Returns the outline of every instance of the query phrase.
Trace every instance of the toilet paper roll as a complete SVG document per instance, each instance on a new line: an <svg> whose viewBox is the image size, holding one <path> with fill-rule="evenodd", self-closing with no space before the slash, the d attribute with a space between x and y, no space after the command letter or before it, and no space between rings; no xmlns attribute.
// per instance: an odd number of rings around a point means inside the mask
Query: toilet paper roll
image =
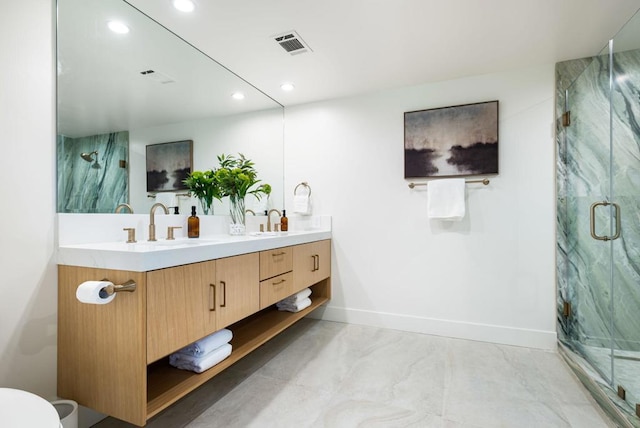
<svg viewBox="0 0 640 428"><path fill-rule="evenodd" d="M106 304L112 301L116 297L115 293L111 295L106 295L106 293L102 291L105 287L114 285L112 282L106 281L86 281L79 285L76 291L76 297L81 302L91 304Z"/></svg>

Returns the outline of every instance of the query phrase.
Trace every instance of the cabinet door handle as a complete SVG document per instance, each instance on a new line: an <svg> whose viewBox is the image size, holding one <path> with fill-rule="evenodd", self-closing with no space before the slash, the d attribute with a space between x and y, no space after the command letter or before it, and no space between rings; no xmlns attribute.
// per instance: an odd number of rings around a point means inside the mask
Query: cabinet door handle
<svg viewBox="0 0 640 428"><path fill-rule="evenodd" d="M287 254L284 252L280 252L278 253L272 253L272 257L276 257L281 256Z"/></svg>
<svg viewBox="0 0 640 428"><path fill-rule="evenodd" d="M209 310L211 311L215 311L216 301L216 291L215 284L210 284L210 292L211 296L210 301L211 304Z"/></svg>
<svg viewBox="0 0 640 428"><path fill-rule="evenodd" d="M220 307L226 307L226 282L224 281L220 281L221 287L222 285L223 295L223 301Z"/></svg>
<svg viewBox="0 0 640 428"><path fill-rule="evenodd" d="M312 272L318 271L319 269L319 255L313 255L313 267Z"/></svg>
<svg viewBox="0 0 640 428"><path fill-rule="evenodd" d="M279 280L281 281L276 282L272 282L272 286L276 286L281 284L287 281L284 279Z"/></svg>

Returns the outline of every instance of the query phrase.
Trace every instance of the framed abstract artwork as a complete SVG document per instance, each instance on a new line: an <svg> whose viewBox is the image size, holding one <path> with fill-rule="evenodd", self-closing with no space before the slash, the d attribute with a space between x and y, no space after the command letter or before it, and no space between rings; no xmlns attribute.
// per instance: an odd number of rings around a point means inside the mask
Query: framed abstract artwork
<svg viewBox="0 0 640 428"><path fill-rule="evenodd" d="M434 177L449 177L498 174L498 101L484 102L408 112L404 112L404 150L405 178Z"/></svg>
<svg viewBox="0 0 640 428"><path fill-rule="evenodd" d="M192 168L193 152L193 140L184 140L180 141L148 145L146 147L146 162L147 192L170 192L187 189L183 182L191 172Z"/></svg>

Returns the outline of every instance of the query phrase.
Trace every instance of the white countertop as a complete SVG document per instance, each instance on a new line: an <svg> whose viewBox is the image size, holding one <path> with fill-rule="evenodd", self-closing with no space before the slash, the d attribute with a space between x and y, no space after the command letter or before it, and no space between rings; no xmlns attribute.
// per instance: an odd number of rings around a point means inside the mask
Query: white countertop
<svg viewBox="0 0 640 428"><path fill-rule="evenodd" d="M322 240L331 238L331 230L314 230L308 231L280 232L276 234L249 234L241 236L232 236L225 234L205 236L193 239L185 238L177 238L171 241L162 238L155 242L141 241L136 243L116 242L104 242L62 245L58 246L57 263L61 265L67 265L143 272L152 270L210 260Z"/></svg>

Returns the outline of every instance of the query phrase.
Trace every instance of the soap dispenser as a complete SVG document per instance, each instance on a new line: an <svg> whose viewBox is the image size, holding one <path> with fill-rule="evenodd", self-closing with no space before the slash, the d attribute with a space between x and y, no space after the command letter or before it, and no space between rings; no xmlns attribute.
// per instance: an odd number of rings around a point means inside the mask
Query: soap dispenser
<svg viewBox="0 0 640 428"><path fill-rule="evenodd" d="M198 238L199 236L199 219L196 214L196 207L192 205L191 210L191 215L188 219L188 237L191 238Z"/></svg>
<svg viewBox="0 0 640 428"><path fill-rule="evenodd" d="M286 216L286 210L283 209L282 214L282 216L280 220L280 229L283 233L284 232L288 231L288 219Z"/></svg>

